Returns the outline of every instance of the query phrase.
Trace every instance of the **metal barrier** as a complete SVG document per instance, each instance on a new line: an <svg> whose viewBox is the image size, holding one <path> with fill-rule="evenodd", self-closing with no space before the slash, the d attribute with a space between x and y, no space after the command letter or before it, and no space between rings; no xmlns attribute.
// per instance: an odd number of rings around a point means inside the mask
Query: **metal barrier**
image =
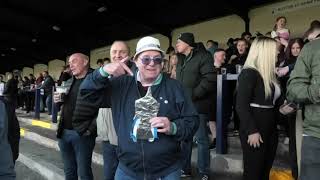
<svg viewBox="0 0 320 180"><path fill-rule="evenodd" d="M34 119L40 119L40 101L42 100L41 95L41 89L37 89L39 88L35 89L35 106L34 115Z"/></svg>
<svg viewBox="0 0 320 180"><path fill-rule="evenodd" d="M224 81L233 81L238 79L238 74L224 74L220 75L217 75L217 107L216 120L217 128L216 126L217 131L216 148L216 153L219 154L226 154L227 152L227 125L227 120L223 118L224 116L225 111L223 107L223 99L225 90Z"/></svg>
<svg viewBox="0 0 320 180"><path fill-rule="evenodd" d="M54 103L53 96L55 91L55 87L52 87L52 121L53 123L57 123L57 119L58 107L56 103Z"/></svg>

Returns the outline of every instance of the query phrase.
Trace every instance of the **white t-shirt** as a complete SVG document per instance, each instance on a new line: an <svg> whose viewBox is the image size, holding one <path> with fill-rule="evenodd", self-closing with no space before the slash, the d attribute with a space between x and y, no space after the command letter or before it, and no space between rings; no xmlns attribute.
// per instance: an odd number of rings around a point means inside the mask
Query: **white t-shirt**
<svg viewBox="0 0 320 180"><path fill-rule="evenodd" d="M1 82L0 83L0 96L4 95L3 94L4 89L5 87L5 83Z"/></svg>

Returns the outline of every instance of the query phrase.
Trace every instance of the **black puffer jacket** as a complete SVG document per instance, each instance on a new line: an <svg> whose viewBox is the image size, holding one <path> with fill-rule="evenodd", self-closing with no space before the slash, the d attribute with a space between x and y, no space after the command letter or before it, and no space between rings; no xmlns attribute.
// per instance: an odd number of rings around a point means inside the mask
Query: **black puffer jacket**
<svg viewBox="0 0 320 180"><path fill-rule="evenodd" d="M73 129L77 131L79 135L83 135L88 129L92 134L94 136L96 136L96 122L95 120L98 113L98 109L95 109L94 103L88 101L83 99L84 98L80 95L79 88L75 106L72 117L72 125ZM62 116L58 126L57 135L58 138L61 138L63 130L64 130L64 117ZM65 86L69 86L71 90L74 81L74 77L70 78L67 82L66 80ZM93 69L89 69L87 75L93 72ZM62 113L60 114L63 114L64 109L62 106ZM103 99L99 99L98 102L103 101Z"/></svg>
<svg viewBox="0 0 320 180"><path fill-rule="evenodd" d="M215 86L214 85L216 80L216 76L214 72L214 62L211 54L207 51L202 43L198 43L188 56L182 54L178 54L177 74L177 78L182 84L189 96L192 97L192 100L199 114L200 113L206 113L204 114L210 113L212 107L214 91Z"/></svg>

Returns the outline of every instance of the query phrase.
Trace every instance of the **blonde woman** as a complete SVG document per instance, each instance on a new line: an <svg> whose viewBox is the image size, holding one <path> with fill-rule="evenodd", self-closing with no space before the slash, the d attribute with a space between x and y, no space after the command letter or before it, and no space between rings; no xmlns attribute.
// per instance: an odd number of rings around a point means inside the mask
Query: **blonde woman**
<svg viewBox="0 0 320 180"><path fill-rule="evenodd" d="M280 95L280 88L276 80L275 67L277 56L276 40L268 37L258 37L252 44L244 68L239 76L238 83L239 83L238 90L236 107L240 120L240 138L243 151L243 159L244 167L243 180L269 180L269 173L272 166L276 151L278 139L276 128L276 111L274 107L276 101Z"/></svg>
<svg viewBox="0 0 320 180"><path fill-rule="evenodd" d="M169 67L170 71L169 69L170 76L171 78L176 79L176 68L178 61L177 55L175 54L173 54L170 59L170 69Z"/></svg>

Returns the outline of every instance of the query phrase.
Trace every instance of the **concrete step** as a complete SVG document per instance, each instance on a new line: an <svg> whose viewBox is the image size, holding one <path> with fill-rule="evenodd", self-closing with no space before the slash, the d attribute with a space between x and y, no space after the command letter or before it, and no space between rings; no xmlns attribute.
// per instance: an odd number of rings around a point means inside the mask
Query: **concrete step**
<svg viewBox="0 0 320 180"><path fill-rule="evenodd" d="M31 127L26 125L22 122L20 127L28 128L28 130L24 130L24 135L21 140L20 147L22 156L20 156L21 161L25 163L29 168L36 172L41 173L44 179L49 179L53 178L59 180L63 172L63 164L60 155L56 140L53 140L47 137L41 136L41 135L31 131L31 130L36 131L41 133L45 132L44 134L51 137L53 132L54 131L38 127ZM211 171L211 177L216 177L213 179L220 180L240 180L242 175L231 173L219 173L215 171ZM92 163L95 179L99 176L99 178L103 176L102 168L102 164L98 163ZM25 157L33 157L34 159L33 161L39 163L37 164L31 162L30 164L30 160L25 160L24 161ZM195 158L192 158L193 168L193 174L196 174L195 165ZM198 177L193 177L191 178L186 178L186 180L196 180ZM193 157L195 157L196 150L193 151ZM43 169L44 167L48 167L47 169ZM102 162L102 156L100 156L101 160ZM95 162L95 160L92 161Z"/></svg>
<svg viewBox="0 0 320 180"><path fill-rule="evenodd" d="M16 180L45 180L45 177L41 176L40 174L35 171L34 171L22 163L23 162L17 161L15 165L16 176Z"/></svg>
<svg viewBox="0 0 320 180"><path fill-rule="evenodd" d="M241 174L243 170L242 159L242 151L239 138L238 136L234 137L228 137L228 154L216 154L215 150L210 150L211 162L211 167L212 173L217 175L220 174L228 175L237 177ZM46 147L55 149L57 152L59 149L57 145L56 132L56 125L47 120L41 120L41 123L29 117L19 117L20 125L24 131L24 136L26 139L34 141L39 144ZM277 153L276 159L274 163L274 169L289 169L288 146L283 144L280 137ZM99 165L103 165L101 141L97 140L95 150L94 148L93 162ZM192 155L192 162L195 168L196 167L197 155L197 149L198 148L194 147Z"/></svg>
<svg viewBox="0 0 320 180"><path fill-rule="evenodd" d="M54 149L43 146L34 142L35 141L28 140L24 138L21 138L20 147L20 154L18 160L20 162L26 166L33 171L41 175L43 179L52 180L64 180L63 163L60 152ZM95 179L103 179L103 170L102 166L92 163L92 168ZM19 172L16 173L19 174Z"/></svg>
<svg viewBox="0 0 320 180"><path fill-rule="evenodd" d="M48 148L51 148L57 151L59 151L58 141L56 137L56 131L50 129L46 129L41 127L35 126L30 125L23 122L20 122L21 134L21 136L28 140L32 141L40 145L44 146ZM99 165L103 165L102 148L102 142L97 140L96 145L93 154L92 159L93 163L95 163Z"/></svg>

